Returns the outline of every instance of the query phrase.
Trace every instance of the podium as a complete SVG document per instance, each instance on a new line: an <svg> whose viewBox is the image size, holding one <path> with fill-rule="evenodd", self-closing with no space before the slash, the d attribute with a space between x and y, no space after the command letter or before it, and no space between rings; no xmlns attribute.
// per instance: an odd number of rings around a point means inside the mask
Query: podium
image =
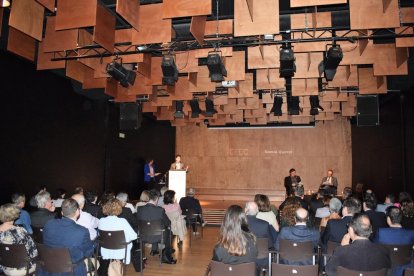
<svg viewBox="0 0 414 276"><path fill-rule="evenodd" d="M171 170L169 171L168 184L168 188L171 190L175 191L175 197L178 204L181 198L186 196L186 170Z"/></svg>

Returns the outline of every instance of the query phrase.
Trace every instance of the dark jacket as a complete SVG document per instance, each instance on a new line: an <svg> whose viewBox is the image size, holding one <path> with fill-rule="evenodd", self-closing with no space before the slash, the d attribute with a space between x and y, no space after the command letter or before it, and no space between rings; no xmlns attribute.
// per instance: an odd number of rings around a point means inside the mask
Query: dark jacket
<svg viewBox="0 0 414 276"><path fill-rule="evenodd" d="M344 236L348 231L348 225L352 218L352 216L345 216L341 219L333 219L329 220L325 229L321 237L321 243L323 252L326 252L327 245L329 240L330 241L340 243L341 243L342 240Z"/></svg>
<svg viewBox="0 0 414 276"><path fill-rule="evenodd" d="M103 217L102 208L100 206L86 201L83 209L81 210L88 213L95 217L99 218Z"/></svg>
<svg viewBox="0 0 414 276"><path fill-rule="evenodd" d="M243 263L256 262L256 258L258 253L255 242L252 236L251 236L247 234L243 234L245 235L247 239L246 250L246 254L243 256L237 256L229 254L228 252L223 246L219 245L216 246L213 251L213 256L212 260L222 262L228 264L239 264Z"/></svg>
<svg viewBox="0 0 414 276"><path fill-rule="evenodd" d="M42 228L43 228L48 221L54 219L55 217L55 213L43 208L40 208L30 213L31 224L33 227Z"/></svg>
<svg viewBox="0 0 414 276"><path fill-rule="evenodd" d="M379 228L384 228L388 227L387 223L386 222L386 217L384 213L382 212L377 212L373 210L368 210L364 212L369 218L371 222L373 233L371 236L371 239L375 237L376 233L377 232Z"/></svg>
<svg viewBox="0 0 414 276"><path fill-rule="evenodd" d="M183 213L183 215L185 215L187 214L187 210L193 210L194 213L200 214L202 213L202 209L199 200L191 196L187 196L180 199L179 204Z"/></svg>
<svg viewBox="0 0 414 276"><path fill-rule="evenodd" d="M377 233L377 234L374 239L375 244L376 243L383 244L404 245L410 244L410 245L414 244L414 230L410 230L402 228L396 228L392 227L390 228L380 228Z"/></svg>
<svg viewBox="0 0 414 276"><path fill-rule="evenodd" d="M269 248L274 247L275 244L277 239L277 233L273 226L271 225L266 221L259 219L254 216L250 215L246 215L247 218L249 229L257 238L268 238L269 240Z"/></svg>
<svg viewBox="0 0 414 276"><path fill-rule="evenodd" d="M138 221L137 217L133 214L130 208L124 207L122 208L122 212L118 217L126 219L130 225L134 230L135 231L137 231L138 227Z"/></svg>
<svg viewBox="0 0 414 276"><path fill-rule="evenodd" d="M286 189L286 193L288 196L292 194L293 191L292 186L292 181L291 176L286 176L288 177L285 177L284 181L284 185ZM301 182L301 178L299 176L295 176L296 178L297 183Z"/></svg>

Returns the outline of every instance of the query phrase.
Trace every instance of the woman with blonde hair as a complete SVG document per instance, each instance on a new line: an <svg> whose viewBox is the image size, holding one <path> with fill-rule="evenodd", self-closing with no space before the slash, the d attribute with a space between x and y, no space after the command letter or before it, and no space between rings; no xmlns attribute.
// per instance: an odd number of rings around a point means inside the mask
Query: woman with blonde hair
<svg viewBox="0 0 414 276"><path fill-rule="evenodd" d="M143 190L140 196L139 202L136 205L136 209L137 209L142 206L144 206L148 203L149 199L149 191L147 190Z"/></svg>

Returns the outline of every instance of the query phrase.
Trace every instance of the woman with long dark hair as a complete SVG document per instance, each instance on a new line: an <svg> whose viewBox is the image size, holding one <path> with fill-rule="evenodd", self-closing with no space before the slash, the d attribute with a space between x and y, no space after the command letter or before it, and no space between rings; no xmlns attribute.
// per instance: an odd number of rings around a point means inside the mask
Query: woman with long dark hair
<svg viewBox="0 0 414 276"><path fill-rule="evenodd" d="M232 205L227 210L221 226L219 239L217 244L213 251L213 260L229 264L235 264L255 262L257 257L258 252L256 246L255 236L249 231L247 219L245 214L243 208L237 205Z"/></svg>

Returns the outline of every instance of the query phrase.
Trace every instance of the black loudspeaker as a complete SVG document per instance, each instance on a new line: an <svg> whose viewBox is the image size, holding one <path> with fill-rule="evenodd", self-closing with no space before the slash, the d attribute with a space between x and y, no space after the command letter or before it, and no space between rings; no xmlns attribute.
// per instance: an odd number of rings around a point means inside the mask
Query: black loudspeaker
<svg viewBox="0 0 414 276"><path fill-rule="evenodd" d="M358 95L357 98L357 126L378 126L379 124L379 114L378 99L378 95Z"/></svg>
<svg viewBox="0 0 414 276"><path fill-rule="evenodd" d="M140 128L141 127L142 119L142 115L141 108L139 103L121 103L120 106L120 130L136 130Z"/></svg>

